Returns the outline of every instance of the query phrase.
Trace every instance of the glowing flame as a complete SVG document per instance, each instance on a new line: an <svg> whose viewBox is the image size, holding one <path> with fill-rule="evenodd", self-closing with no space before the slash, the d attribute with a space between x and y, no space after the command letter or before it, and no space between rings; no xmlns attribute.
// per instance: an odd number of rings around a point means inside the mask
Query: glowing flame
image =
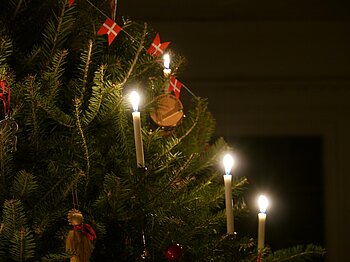
<svg viewBox="0 0 350 262"><path fill-rule="evenodd" d="M224 157L223 162L225 170L225 172L227 175L230 174L232 168L234 164L234 160L232 156L230 154L226 154Z"/></svg>
<svg viewBox="0 0 350 262"><path fill-rule="evenodd" d="M170 69L170 55L167 53L163 55L163 60L164 66L166 69Z"/></svg>
<svg viewBox="0 0 350 262"><path fill-rule="evenodd" d="M138 107L140 99L140 98L139 94L135 91L132 91L130 94L130 100L134 111L136 112L138 111Z"/></svg>
<svg viewBox="0 0 350 262"><path fill-rule="evenodd" d="M269 203L269 202L266 196L262 195L260 195L258 201L259 208L261 213L265 213L268 205Z"/></svg>

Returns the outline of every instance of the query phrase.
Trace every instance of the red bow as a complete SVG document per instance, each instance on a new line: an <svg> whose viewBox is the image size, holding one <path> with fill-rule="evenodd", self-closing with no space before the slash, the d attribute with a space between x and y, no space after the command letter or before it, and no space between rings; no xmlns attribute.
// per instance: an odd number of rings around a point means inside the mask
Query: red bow
<svg viewBox="0 0 350 262"><path fill-rule="evenodd" d="M73 229L81 231L81 233L91 241L92 241L96 238L96 234L92 227L88 224L83 224L81 225L73 225Z"/></svg>

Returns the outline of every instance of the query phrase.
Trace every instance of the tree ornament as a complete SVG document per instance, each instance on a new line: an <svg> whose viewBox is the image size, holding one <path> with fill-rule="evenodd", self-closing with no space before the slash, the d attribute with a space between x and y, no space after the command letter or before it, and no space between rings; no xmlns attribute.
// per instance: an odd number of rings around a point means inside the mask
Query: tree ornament
<svg viewBox="0 0 350 262"><path fill-rule="evenodd" d="M4 119L0 121L0 130L4 130L6 129L8 130L10 134L8 139L10 143L9 143L11 146L10 151L14 153L17 149L17 136L15 135L18 130L18 125L16 121L11 117L10 116L10 97L11 92L10 85L8 85L7 90L7 95L5 92L5 81L1 79L0 84L1 90L0 94L0 98L2 101L3 105L3 109L5 117Z"/></svg>
<svg viewBox="0 0 350 262"><path fill-rule="evenodd" d="M165 42L161 43L159 33L157 33L156 36L153 41L151 45L147 51L147 53L153 56L157 56L156 57L163 55L164 52L170 43L171 42Z"/></svg>
<svg viewBox="0 0 350 262"><path fill-rule="evenodd" d="M170 261L178 261L182 256L182 247L178 243L176 244L172 244L168 247L166 252L166 256L169 262Z"/></svg>
<svg viewBox="0 0 350 262"><path fill-rule="evenodd" d="M71 209L68 213L67 217L70 225L74 226L68 233L66 240L66 252L71 255L70 262L89 262L91 254L93 249L93 245L92 243L96 236L95 232L89 224L83 224L83 217L80 211L76 209Z"/></svg>
<svg viewBox="0 0 350 262"><path fill-rule="evenodd" d="M141 259L144 260L149 260L150 258L150 256L148 251L145 247L144 249L143 252L141 255Z"/></svg>
<svg viewBox="0 0 350 262"><path fill-rule="evenodd" d="M142 260L148 260L150 259L150 255L146 247L146 243L145 234L143 230L142 233L142 237L144 249L142 254L141 257Z"/></svg>
<svg viewBox="0 0 350 262"><path fill-rule="evenodd" d="M184 114L183 111L183 106L180 100L179 100L174 96L170 94L163 94L155 98L155 105L153 109L150 114L151 119L160 127L165 131L172 131L180 124Z"/></svg>
<svg viewBox="0 0 350 262"><path fill-rule="evenodd" d="M173 92L176 98L179 99L180 94L182 86L184 85L174 77L176 76L171 76L168 89L168 92Z"/></svg>
<svg viewBox="0 0 350 262"><path fill-rule="evenodd" d="M109 18L108 17L100 28L97 33L99 35L107 34L108 36L108 45L112 45L111 44L117 35L122 29L116 22Z"/></svg>

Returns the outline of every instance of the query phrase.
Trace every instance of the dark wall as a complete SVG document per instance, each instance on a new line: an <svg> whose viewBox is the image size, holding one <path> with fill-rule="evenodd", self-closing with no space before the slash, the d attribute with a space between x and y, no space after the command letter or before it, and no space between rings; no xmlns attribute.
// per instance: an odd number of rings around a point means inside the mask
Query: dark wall
<svg viewBox="0 0 350 262"><path fill-rule="evenodd" d="M324 246L324 199L322 138L309 136L303 137L276 136L270 137L265 136L261 137L231 137L226 140L233 146L238 162L233 173L235 177L245 176L248 180L249 186L244 196L250 212L247 216L240 219L235 223L238 233L257 237L257 216L258 210L257 199L260 194L264 194L269 197L270 205L267 212L266 241L273 250L301 244L312 243Z"/></svg>
<svg viewBox="0 0 350 262"><path fill-rule="evenodd" d="M224 136L239 152L249 147L248 156L250 168L246 167L247 176L252 178L252 188L269 188L272 195L285 199L286 205L280 203L271 208L267 233L271 238L275 229L282 228L281 243L290 244L295 240L307 242L319 239L327 248L327 261L348 261L350 208L348 192L350 185L350 168L348 162L350 158L350 126L349 122L350 104L350 2L338 0L329 1L325 0L265 0L232 0L210 1L188 0L171 1L151 0L147 1L119 1L119 19L122 15L147 21L160 33L162 41L172 41L171 48L187 57L188 64L179 78L197 95L209 98L209 106L217 120L217 136ZM297 203L304 199L300 210ZM287 224L299 225L288 229ZM182 93L184 100L189 94ZM280 159L275 163L274 158ZM273 243L277 240L270 238Z"/></svg>

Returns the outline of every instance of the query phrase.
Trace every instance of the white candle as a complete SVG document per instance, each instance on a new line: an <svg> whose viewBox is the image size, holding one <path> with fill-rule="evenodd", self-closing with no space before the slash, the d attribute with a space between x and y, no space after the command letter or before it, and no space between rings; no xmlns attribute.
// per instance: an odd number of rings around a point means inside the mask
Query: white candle
<svg viewBox="0 0 350 262"><path fill-rule="evenodd" d="M265 232L266 216L266 212L265 214L268 204L268 200L264 195L260 195L258 202L260 211L258 214L258 250L261 250L265 245Z"/></svg>
<svg viewBox="0 0 350 262"><path fill-rule="evenodd" d="M133 118L134 134L136 152L137 167L144 167L145 165L143 147L142 137L141 126L140 112L138 112L139 96L134 90L130 95L130 98L134 111L132 114Z"/></svg>
<svg viewBox="0 0 350 262"><path fill-rule="evenodd" d="M234 220L233 216L232 197L231 177L233 177L230 175L224 175L225 194L226 211L227 221L227 233L229 234L233 234L234 232Z"/></svg>
<svg viewBox="0 0 350 262"><path fill-rule="evenodd" d="M225 196L226 211L227 223L227 233L230 234L234 234L234 218L233 214L232 193L232 182L231 169L234 163L234 161L231 155L227 154L226 154L224 158L225 175L224 176Z"/></svg>

